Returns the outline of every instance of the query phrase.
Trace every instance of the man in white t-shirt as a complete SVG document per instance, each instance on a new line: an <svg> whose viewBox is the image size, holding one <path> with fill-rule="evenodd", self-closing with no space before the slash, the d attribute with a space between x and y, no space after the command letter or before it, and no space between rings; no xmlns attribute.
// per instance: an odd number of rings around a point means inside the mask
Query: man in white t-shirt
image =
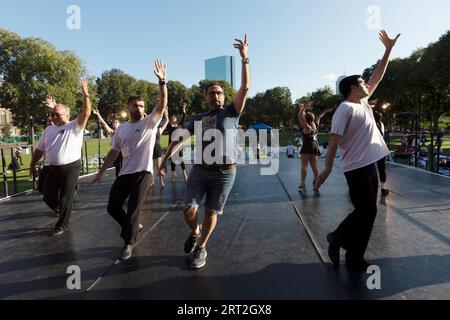
<svg viewBox="0 0 450 320"><path fill-rule="evenodd" d="M377 126L368 100L372 95L383 78L387 68L391 52L399 36L391 40L383 29L380 33L380 39L386 48L385 54L366 85L361 75L350 76L342 80L339 87L341 93L346 99L335 112L332 123L331 137L324 171L314 180L314 186L317 190L325 181L332 171L334 159L338 146L342 153L341 163L349 188L351 200L355 209L339 226L334 232L328 234L327 239L329 243L328 254L334 265L339 265L340 253L340 247L346 250L346 264L351 270L360 271L365 271L369 265L364 256L370 237L377 212L378 175L376 165L377 161L389 155L389 151Z"/></svg>
<svg viewBox="0 0 450 320"><path fill-rule="evenodd" d="M30 166L30 174L35 176L36 164L40 158L45 154L49 167L48 175L45 181L44 190L44 200L47 205L58 214L59 218L51 235L56 236L62 234L67 230L72 209L73 199L81 169L81 151L83 140L83 135L84 129L91 114L91 104L88 89L88 81L84 79L82 83L83 103L83 110L75 120L70 121L70 109L66 106L58 103L52 110L52 125L46 128L37 148L34 153Z"/></svg>
<svg viewBox="0 0 450 320"><path fill-rule="evenodd" d="M124 246L120 255L120 260L126 260L130 258L137 238L137 234L142 228L139 222L141 208L153 179L153 153L158 127L164 111L167 107L168 97L166 83L166 66L158 59L155 63L155 74L159 80L159 102L150 115L145 116L145 103L141 97L130 97L127 106L130 117L130 122L122 124L116 131L112 142L112 146L101 169L90 185L96 182L100 182L103 174L114 162L121 151L123 158L123 162L121 170L110 191L108 206L108 213L122 226L121 236L124 241ZM123 208L123 204L129 197L127 212Z"/></svg>

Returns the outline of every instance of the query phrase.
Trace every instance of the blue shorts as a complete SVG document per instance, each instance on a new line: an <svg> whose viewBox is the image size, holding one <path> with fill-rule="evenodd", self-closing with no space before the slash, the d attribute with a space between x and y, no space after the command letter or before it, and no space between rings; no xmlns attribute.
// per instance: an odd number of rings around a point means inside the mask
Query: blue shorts
<svg viewBox="0 0 450 320"><path fill-rule="evenodd" d="M233 186L236 176L237 168L229 169L222 169L218 171L211 171L198 166L194 165L189 175L185 195L185 206L188 208L198 208L204 196L206 195L205 207L216 214L222 214L226 202Z"/></svg>

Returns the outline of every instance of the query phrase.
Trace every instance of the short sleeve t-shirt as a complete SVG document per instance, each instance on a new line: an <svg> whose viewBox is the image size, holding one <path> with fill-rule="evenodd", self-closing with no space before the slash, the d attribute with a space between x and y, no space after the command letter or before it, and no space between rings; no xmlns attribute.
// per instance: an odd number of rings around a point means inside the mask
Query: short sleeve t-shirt
<svg viewBox="0 0 450 320"><path fill-rule="evenodd" d="M201 136L196 136L196 139L202 139L202 152L203 158L202 162L205 163L204 156L209 153L204 150L215 141L215 145L221 145L221 148L214 148L211 154L214 158L219 160L212 163L206 162L208 164L233 164L237 163L238 155L237 145L238 135L238 128L240 115L236 112L233 102L231 104L221 109L211 110L205 113L194 115L190 121L186 124L185 128L192 134L196 134L200 133L195 131L196 126L201 129ZM208 131L214 129L220 131L223 137L223 143L216 144L215 137L209 138ZM206 140L204 138L206 132ZM215 153L219 151L219 155Z"/></svg>
<svg viewBox="0 0 450 320"><path fill-rule="evenodd" d="M39 142L38 149L44 153L48 164L52 166L60 166L69 164L81 159L81 150L83 142L83 133L84 129L78 125L78 120L76 119L68 123L60 126L52 125L46 128L42 137Z"/></svg>
<svg viewBox="0 0 450 320"><path fill-rule="evenodd" d="M153 154L158 126L162 118L161 114L157 119L155 109L154 109L152 113L140 121L133 123L125 123L120 125L113 137L112 142L112 149L121 152L123 157L122 167L120 171L119 176L131 174L138 172L146 171L153 174Z"/></svg>
<svg viewBox="0 0 450 320"><path fill-rule="evenodd" d="M344 101L338 108L333 116L331 133L342 136L339 145L342 155L341 159L343 172L348 172L370 165L385 157L390 153L378 128L375 121L372 109L365 98L361 104Z"/></svg>

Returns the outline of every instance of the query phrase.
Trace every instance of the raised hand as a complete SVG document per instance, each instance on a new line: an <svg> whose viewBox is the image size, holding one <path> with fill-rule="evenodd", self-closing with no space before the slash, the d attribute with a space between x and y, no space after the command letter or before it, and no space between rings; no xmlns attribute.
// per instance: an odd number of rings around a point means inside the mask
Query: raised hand
<svg viewBox="0 0 450 320"><path fill-rule="evenodd" d="M154 72L160 81L165 81L167 77L167 69L165 64L159 59L158 58L155 62L155 68Z"/></svg>
<svg viewBox="0 0 450 320"><path fill-rule="evenodd" d="M86 80L85 78L82 82L82 93L84 97L89 97L88 82L87 78Z"/></svg>
<svg viewBox="0 0 450 320"><path fill-rule="evenodd" d="M92 186L95 183L100 184L102 178L102 174L98 173L97 174L93 180L89 183L88 188Z"/></svg>
<svg viewBox="0 0 450 320"><path fill-rule="evenodd" d="M395 46L396 42L400 36L402 34L398 34L394 39L389 38L389 37L385 30L381 30L379 36L379 37L381 41L387 49L391 49Z"/></svg>
<svg viewBox="0 0 450 320"><path fill-rule="evenodd" d="M244 59L248 58L248 48L247 35L245 33L244 37L244 40L235 39L236 42L238 42L234 44L234 47L239 50L240 55L242 59Z"/></svg>
<svg viewBox="0 0 450 320"><path fill-rule="evenodd" d="M46 106L52 109L57 105L57 104L53 97L49 95L47 95L43 102Z"/></svg>
<svg viewBox="0 0 450 320"><path fill-rule="evenodd" d="M97 116L101 115L100 114L98 110L97 109L93 109L92 113Z"/></svg>

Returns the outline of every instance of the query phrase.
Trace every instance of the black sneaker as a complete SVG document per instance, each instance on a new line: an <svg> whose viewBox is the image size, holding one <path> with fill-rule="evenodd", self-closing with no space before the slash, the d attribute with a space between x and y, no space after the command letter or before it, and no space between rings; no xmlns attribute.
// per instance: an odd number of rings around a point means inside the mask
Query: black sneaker
<svg viewBox="0 0 450 320"><path fill-rule="evenodd" d="M199 269L205 266L206 264L206 262L207 252L205 248L201 248L197 246L194 251L191 262L191 269Z"/></svg>
<svg viewBox="0 0 450 320"><path fill-rule="evenodd" d="M327 236L327 240L329 244L328 251L328 255L330 259L334 266L338 266L340 261L340 246L334 242L334 233L329 233Z"/></svg>
<svg viewBox="0 0 450 320"><path fill-rule="evenodd" d="M193 252L197 245L198 240L200 237L200 233L199 235L193 236L194 235L189 235L189 236L186 240L184 246L184 252L188 254Z"/></svg>
<svg viewBox="0 0 450 320"><path fill-rule="evenodd" d="M367 261L362 258L356 258L352 257L347 251L346 256L346 264L349 270L356 272L366 272L368 268L371 265Z"/></svg>
<svg viewBox="0 0 450 320"><path fill-rule="evenodd" d="M389 194L389 190L385 189L381 189L381 196L388 196Z"/></svg>
<svg viewBox="0 0 450 320"><path fill-rule="evenodd" d="M65 232L65 229L59 228L57 228L51 232L48 236L53 237L61 235Z"/></svg>

